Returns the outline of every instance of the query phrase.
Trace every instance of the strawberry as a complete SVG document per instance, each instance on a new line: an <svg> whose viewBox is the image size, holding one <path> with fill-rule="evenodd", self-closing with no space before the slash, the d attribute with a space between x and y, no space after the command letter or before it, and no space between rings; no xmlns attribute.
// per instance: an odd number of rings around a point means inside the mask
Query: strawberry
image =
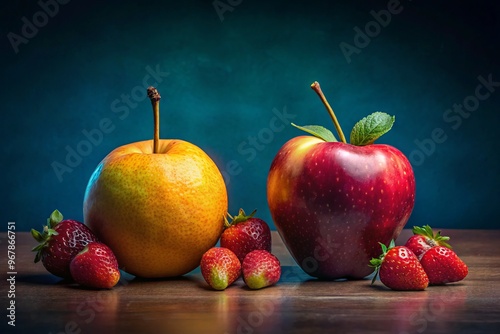
<svg viewBox="0 0 500 334"><path fill-rule="evenodd" d="M370 261L370 265L375 268L375 274L372 281L374 283L378 273L382 283L393 290L425 290L429 284L429 280L427 275L415 254L408 248L404 246L396 246L393 239L388 248L380 242L383 252L379 258L374 258Z"/></svg>
<svg viewBox="0 0 500 334"><path fill-rule="evenodd" d="M246 255L242 265L243 278L247 286L252 289L259 289L276 284L279 280L281 275L281 269L280 262L276 256L265 250L254 250Z"/></svg>
<svg viewBox="0 0 500 334"><path fill-rule="evenodd" d="M411 249L420 260L425 252L435 246L443 246L451 249L451 246L447 242L450 238L446 236L441 236L441 231L438 231L435 235L432 229L429 225L426 225L422 227L413 226L413 231L414 235L407 240L405 246Z"/></svg>
<svg viewBox="0 0 500 334"><path fill-rule="evenodd" d="M223 290L225 289L240 277L241 271L241 263L235 254L227 248L221 247L213 247L203 254L200 264L202 275L207 283L215 290Z"/></svg>
<svg viewBox="0 0 500 334"><path fill-rule="evenodd" d="M87 226L75 220L63 220L62 214L56 209L47 220L47 225L43 227L43 232L41 233L33 229L31 231L32 236L40 243L35 247L32 250L37 252L34 260L35 264L41 260L45 268L54 275L71 280L70 263L73 257L85 247L89 243L97 240L97 238Z"/></svg>
<svg viewBox="0 0 500 334"><path fill-rule="evenodd" d="M468 267L457 255L453 250L443 246L434 246L423 255L420 261L429 278L430 284L433 285L439 285L463 280L468 275Z"/></svg>
<svg viewBox="0 0 500 334"><path fill-rule="evenodd" d="M246 216L244 210L240 208L238 216L233 217L228 214L228 216L233 220L230 222L225 218L225 229L221 236L220 245L231 250L237 255L238 259L242 262L247 254L252 251L257 249L271 251L271 234L270 229L267 223L261 219L253 217L257 211L255 209L250 215Z"/></svg>
<svg viewBox="0 0 500 334"><path fill-rule="evenodd" d="M120 278L120 273L117 260L111 249L103 243L97 242L91 242L84 247L79 253L75 255L70 264L71 275L76 282L84 286L99 289L110 289L117 284Z"/></svg>

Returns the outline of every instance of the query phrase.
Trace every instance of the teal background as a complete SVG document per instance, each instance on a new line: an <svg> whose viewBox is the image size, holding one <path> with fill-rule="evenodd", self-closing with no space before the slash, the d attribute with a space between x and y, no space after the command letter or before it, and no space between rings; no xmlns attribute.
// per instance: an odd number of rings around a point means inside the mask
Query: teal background
<svg viewBox="0 0 500 334"><path fill-rule="evenodd" d="M343 42L355 46L356 27L362 30L374 19L370 12L387 9L388 1L221 1L234 4L220 18L211 1L113 1L105 2L74 0L59 6L56 14L15 52L8 38L9 33L21 34L25 16L30 22L41 8L38 2L14 1L1 4L1 110L0 137L2 144L0 210L1 229L6 231L7 221L15 221L18 231L40 226L56 207L68 218L82 219L82 202L87 181L100 160L116 146L153 137L150 104L141 88L148 72L155 71L161 96L161 138L181 138L198 145L208 153L226 175L230 213L236 213L240 206L249 212L256 208L260 217L272 224L266 200L266 178L272 159L282 145L301 132L278 119L277 114L287 115L284 121L333 127L319 99L309 87L313 81L318 80L335 110L345 132L349 133L356 121L374 111L381 110L397 116L393 130L377 141L395 146L409 156L414 168L417 186L416 205L408 226L428 224L448 228L498 228L499 179L498 134L500 86L466 118L443 119L447 110L475 93L479 75L500 82L499 60L500 10L495 1L436 3L421 1L401 1L398 14L347 61L339 45ZM86 154L67 172L58 177L53 168L54 161L64 165L68 149L87 148ZM424 151L415 142L428 142L437 127L447 138ZM104 121L107 132L93 138L96 144L85 146L85 131L95 134Z"/></svg>

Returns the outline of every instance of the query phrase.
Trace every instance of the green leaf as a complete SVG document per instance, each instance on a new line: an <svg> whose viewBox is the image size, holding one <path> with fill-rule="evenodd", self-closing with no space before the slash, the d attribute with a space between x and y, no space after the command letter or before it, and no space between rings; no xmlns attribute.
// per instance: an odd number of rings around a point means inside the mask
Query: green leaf
<svg viewBox="0 0 500 334"><path fill-rule="evenodd" d="M36 241L40 243L40 242L44 241L44 238L40 232L34 229L31 229L31 234Z"/></svg>
<svg viewBox="0 0 500 334"><path fill-rule="evenodd" d="M41 243L39 244L33 248L32 247L32 251L39 251L48 245L45 243Z"/></svg>
<svg viewBox="0 0 500 334"><path fill-rule="evenodd" d="M374 284L376 280L378 275L379 275L380 265L380 264L376 265L375 268L374 275L372 279L371 284L372 285Z"/></svg>
<svg viewBox="0 0 500 334"><path fill-rule="evenodd" d="M58 232L53 229L47 229L47 237L50 237L54 235L58 235Z"/></svg>
<svg viewBox="0 0 500 334"><path fill-rule="evenodd" d="M382 253L379 258L372 258L369 265L370 267L374 268L374 275L371 282L372 286L374 284L376 280L379 273L380 267L382 263L385 252ZM384 246L381 248L383 248L386 246L382 244L380 245Z"/></svg>
<svg viewBox="0 0 500 334"><path fill-rule="evenodd" d="M451 245L447 242L450 238L450 237L441 235L441 231L438 231L435 235L432 229L429 225L425 225L422 227L414 226L413 229L413 233L416 235L421 235L427 238L429 242L452 249Z"/></svg>
<svg viewBox="0 0 500 334"><path fill-rule="evenodd" d="M387 253L387 246L384 244L379 242L380 246L381 244L382 251L382 255L386 255L384 254Z"/></svg>
<svg viewBox="0 0 500 334"><path fill-rule="evenodd" d="M59 223L63 220L63 216L57 209L53 211L48 220L47 225L50 227L48 228L53 228Z"/></svg>
<svg viewBox="0 0 500 334"><path fill-rule="evenodd" d="M323 140L327 142L337 142L337 140L331 131L321 126L313 125L299 126L293 123L291 123L291 125L314 136Z"/></svg>
<svg viewBox="0 0 500 334"><path fill-rule="evenodd" d="M415 226L414 226L412 230L415 235L421 235L432 239L433 237L434 239L434 233L432 229L429 225L424 225L423 227Z"/></svg>
<svg viewBox="0 0 500 334"><path fill-rule="evenodd" d="M362 146L371 144L381 136L386 133L391 129L393 125L395 120L395 116L391 116L386 113L382 112L375 112L370 115L364 118L354 125L350 137L350 143L357 146Z"/></svg>
<svg viewBox="0 0 500 334"><path fill-rule="evenodd" d="M38 263L40 261L41 257L41 252L38 251L35 256L34 263Z"/></svg>
<svg viewBox="0 0 500 334"><path fill-rule="evenodd" d="M225 223L224 224L226 228L231 227L229 226L235 225L239 223L244 222L253 217L255 214L257 210L256 209L251 213L248 215L245 214L244 209L240 208L237 216L231 216L228 212L227 214L231 219L233 221L229 222L228 219L224 216Z"/></svg>
<svg viewBox="0 0 500 334"><path fill-rule="evenodd" d="M370 261L370 265L368 266L376 268L380 266L382 261L380 258L372 258Z"/></svg>
<svg viewBox="0 0 500 334"><path fill-rule="evenodd" d="M382 254L377 258L371 258L369 266L374 268L374 275L372 279L371 284L373 285L376 280L376 279L379 274L380 268L389 249L395 247L395 242L393 238L389 244L389 246L387 246L379 241L382 250Z"/></svg>

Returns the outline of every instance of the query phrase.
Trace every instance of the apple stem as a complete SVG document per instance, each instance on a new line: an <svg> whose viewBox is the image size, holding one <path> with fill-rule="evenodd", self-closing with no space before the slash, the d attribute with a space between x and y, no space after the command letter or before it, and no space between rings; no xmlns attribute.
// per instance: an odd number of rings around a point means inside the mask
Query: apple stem
<svg viewBox="0 0 500 334"><path fill-rule="evenodd" d="M159 149L159 102L161 98L161 97L157 89L151 86L147 88L147 94L151 101L153 110L154 122L154 134L153 149L153 153L158 153Z"/></svg>
<svg viewBox="0 0 500 334"><path fill-rule="evenodd" d="M316 80L312 85L311 83L311 88L316 92L325 106L335 126L337 132L340 138L340 139L343 143L347 143L344 134L340 125L332 108L328 102L321 89L320 85Z"/></svg>

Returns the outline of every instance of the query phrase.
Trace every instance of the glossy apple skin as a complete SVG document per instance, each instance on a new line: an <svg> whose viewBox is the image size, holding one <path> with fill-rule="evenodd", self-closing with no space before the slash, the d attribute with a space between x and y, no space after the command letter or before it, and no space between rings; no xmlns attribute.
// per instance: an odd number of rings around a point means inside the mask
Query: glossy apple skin
<svg viewBox="0 0 500 334"><path fill-rule="evenodd" d="M374 268L369 267L369 262L372 257L378 257L382 251L379 242L387 245L391 239L396 239L409 218L414 207L415 195L415 181L412 168L407 158L397 149L389 145L375 144L364 146L358 146L337 142L326 142L318 138L309 136L299 136L288 141L278 152L271 165L267 182L267 194L270 211L276 227L288 249L300 267L311 276L326 279L360 279L372 273Z"/></svg>

